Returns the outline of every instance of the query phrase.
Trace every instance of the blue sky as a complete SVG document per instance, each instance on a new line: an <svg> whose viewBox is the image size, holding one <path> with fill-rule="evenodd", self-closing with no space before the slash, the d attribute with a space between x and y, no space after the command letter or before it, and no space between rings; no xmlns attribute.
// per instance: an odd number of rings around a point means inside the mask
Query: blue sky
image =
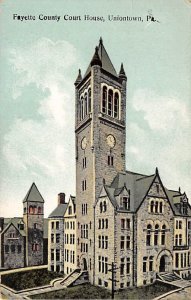
<svg viewBox="0 0 191 300"><path fill-rule="evenodd" d="M75 195L74 115L74 84L79 67L84 74L101 35L107 51L117 71L122 61L128 78L127 95L127 138L126 161L127 169L147 174L153 174L157 165L164 185L172 189L182 188L191 197L190 177L191 173L191 138L191 84L191 48L191 5L188 0L160 0L156 1L146 0L95 1L59 0L52 1L48 0L7 0L1 1L0 8L1 19L0 24L1 44L0 129L0 208L2 216L22 215L22 201L32 182L36 183L45 200L45 215L49 214L56 204L56 200L58 192L66 192L68 199L70 194ZM108 15L133 16L142 17L143 22L108 22ZM83 20L84 14L94 16L104 16L105 22L88 22ZM13 14L36 17L35 21L25 21L13 20ZM39 14L46 16L62 16L60 21L42 21L38 19ZM82 21L63 21L64 14L81 16ZM151 11L157 22L146 22L146 17Z"/></svg>

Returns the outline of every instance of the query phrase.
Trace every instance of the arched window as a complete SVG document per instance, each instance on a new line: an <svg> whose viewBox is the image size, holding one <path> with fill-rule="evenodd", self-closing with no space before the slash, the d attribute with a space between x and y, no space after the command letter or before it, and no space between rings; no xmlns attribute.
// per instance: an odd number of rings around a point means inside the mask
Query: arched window
<svg viewBox="0 0 191 300"><path fill-rule="evenodd" d="M91 88L89 88L88 93L88 111L90 114L91 110Z"/></svg>
<svg viewBox="0 0 191 300"><path fill-rule="evenodd" d="M103 209L103 205L101 201L100 203L100 213L102 213Z"/></svg>
<svg viewBox="0 0 191 300"><path fill-rule="evenodd" d="M162 215L163 211L163 202L161 200L159 207L159 211Z"/></svg>
<svg viewBox="0 0 191 300"><path fill-rule="evenodd" d="M106 202L105 200L103 203L103 212L106 212L107 209Z"/></svg>
<svg viewBox="0 0 191 300"><path fill-rule="evenodd" d="M37 207L35 205L33 208L33 213L36 214L37 214Z"/></svg>
<svg viewBox="0 0 191 300"><path fill-rule="evenodd" d="M154 201L151 201L150 208L150 212L153 213L154 211Z"/></svg>
<svg viewBox="0 0 191 300"><path fill-rule="evenodd" d="M88 100L87 93L85 93L84 102L84 117L87 115L88 111Z"/></svg>
<svg viewBox="0 0 191 300"><path fill-rule="evenodd" d="M157 200L155 204L155 213L158 213L158 209L159 205L157 204L159 204Z"/></svg>
<svg viewBox="0 0 191 300"><path fill-rule="evenodd" d="M115 93L114 98L114 118L119 118L119 95L116 91Z"/></svg>
<svg viewBox="0 0 191 300"><path fill-rule="evenodd" d="M154 245L158 245L159 229L159 225L157 223L155 226L154 239Z"/></svg>
<svg viewBox="0 0 191 300"><path fill-rule="evenodd" d="M113 91L110 89L109 88L108 95L108 114L109 116L113 116Z"/></svg>
<svg viewBox="0 0 191 300"><path fill-rule="evenodd" d="M106 113L107 109L107 88L108 87L104 86L102 92L102 112L105 113Z"/></svg>
<svg viewBox="0 0 191 300"><path fill-rule="evenodd" d="M161 239L161 245L165 245L165 237L166 229L166 225L164 225L162 226Z"/></svg>
<svg viewBox="0 0 191 300"><path fill-rule="evenodd" d="M38 207L38 214L42 214L42 208L40 207Z"/></svg>
<svg viewBox="0 0 191 300"><path fill-rule="evenodd" d="M33 214L33 206L29 206L29 214Z"/></svg>
<svg viewBox="0 0 191 300"><path fill-rule="evenodd" d="M152 228L151 224L148 224L147 226L146 241L146 245L149 246L151 245L151 232Z"/></svg>
<svg viewBox="0 0 191 300"><path fill-rule="evenodd" d="M107 230L108 226L108 219L106 219L105 222L105 227Z"/></svg>
<svg viewBox="0 0 191 300"><path fill-rule="evenodd" d="M84 116L84 100L82 96L81 98L81 106L80 104L81 107L80 112L81 110L81 115L80 120L83 120Z"/></svg>

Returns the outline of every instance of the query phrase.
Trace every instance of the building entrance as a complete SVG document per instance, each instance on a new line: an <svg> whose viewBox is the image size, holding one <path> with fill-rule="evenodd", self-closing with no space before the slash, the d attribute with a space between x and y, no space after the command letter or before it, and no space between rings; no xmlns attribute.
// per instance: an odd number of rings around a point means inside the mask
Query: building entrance
<svg viewBox="0 0 191 300"><path fill-rule="evenodd" d="M87 261L84 257L83 260L83 271L87 271Z"/></svg>
<svg viewBox="0 0 191 300"><path fill-rule="evenodd" d="M168 271L168 267L169 261L167 260L169 260L167 255L163 255L160 259L159 271L160 273L163 272L167 272Z"/></svg>

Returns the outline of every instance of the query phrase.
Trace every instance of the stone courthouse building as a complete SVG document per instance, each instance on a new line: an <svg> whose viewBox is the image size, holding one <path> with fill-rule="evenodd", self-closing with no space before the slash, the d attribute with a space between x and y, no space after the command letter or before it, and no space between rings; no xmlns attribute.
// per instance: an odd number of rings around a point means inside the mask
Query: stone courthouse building
<svg viewBox="0 0 191 300"><path fill-rule="evenodd" d="M176 191L168 190L163 184L157 168L152 175L140 174L126 170L126 107L127 101L126 92L127 78L122 64L118 75L105 49L101 38L97 48L83 78L80 71L75 83L75 128L76 150L76 196L75 200L76 210L76 238L75 267L81 270L87 270L91 283L111 289L112 285L111 279L111 265L114 264L114 283L116 289L149 284L153 283L157 277L165 279L172 278L175 273L184 277L191 273L191 209L186 194L182 193L180 189ZM63 237L63 252L66 256L67 244ZM63 236L66 236L66 228L64 225ZM65 265L66 257L62 259Z"/></svg>

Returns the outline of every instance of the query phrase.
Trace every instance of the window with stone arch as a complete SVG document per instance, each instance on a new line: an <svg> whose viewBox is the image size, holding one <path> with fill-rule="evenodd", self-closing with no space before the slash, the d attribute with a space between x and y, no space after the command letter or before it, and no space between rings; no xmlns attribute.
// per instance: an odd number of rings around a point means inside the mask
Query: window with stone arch
<svg viewBox="0 0 191 300"><path fill-rule="evenodd" d="M151 245L151 239L152 225L150 224L147 225L146 241L146 245L149 246Z"/></svg>
<svg viewBox="0 0 191 300"><path fill-rule="evenodd" d="M154 238L154 244L155 246L158 245L159 239L159 225L157 224L155 225Z"/></svg>
<svg viewBox="0 0 191 300"><path fill-rule="evenodd" d="M91 111L91 88L89 88L88 91L88 113L92 112Z"/></svg>
<svg viewBox="0 0 191 300"><path fill-rule="evenodd" d="M162 225L161 238L161 245L165 245L166 237L166 225L164 225L166 224Z"/></svg>
<svg viewBox="0 0 191 300"><path fill-rule="evenodd" d="M81 122L91 111L91 89L90 87L86 89L85 90L82 94L81 94L79 102L79 118Z"/></svg>
<svg viewBox="0 0 191 300"><path fill-rule="evenodd" d="M104 85L103 84L102 91L102 113L109 115L111 117L118 119L120 119L119 109L120 107L120 92L111 87Z"/></svg>
<svg viewBox="0 0 191 300"><path fill-rule="evenodd" d="M29 214L33 214L33 206L29 206Z"/></svg>

